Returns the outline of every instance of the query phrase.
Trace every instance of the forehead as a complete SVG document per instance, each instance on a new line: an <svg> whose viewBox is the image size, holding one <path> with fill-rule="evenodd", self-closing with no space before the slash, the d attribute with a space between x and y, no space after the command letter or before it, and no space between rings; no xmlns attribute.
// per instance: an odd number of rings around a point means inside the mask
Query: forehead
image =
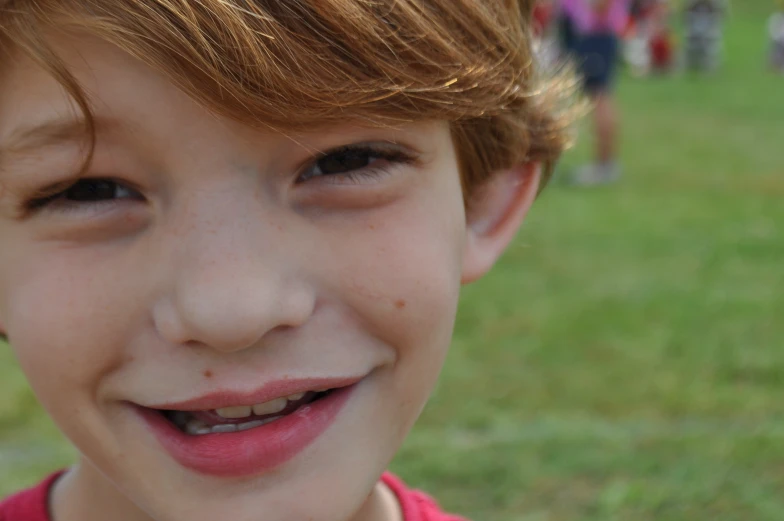
<svg viewBox="0 0 784 521"><path fill-rule="evenodd" d="M140 124L154 116L160 121L167 121L166 116L179 108L195 108L195 103L159 74L114 46L92 37L85 36L54 39L53 44L68 70L74 77L86 95L93 111L101 120L120 119L129 124ZM83 119L81 110L56 77L23 55L17 53L3 65L0 81L0 143L24 140L31 130L45 123L59 123ZM48 135L63 133L68 128L48 128Z"/></svg>
<svg viewBox="0 0 784 521"><path fill-rule="evenodd" d="M232 121L209 109L174 85L168 77L114 45L88 34L74 36L51 38L52 46L87 98L97 131L103 136L115 134L137 138L144 133L144 140L166 140L175 135L181 144L189 134L195 143L207 136L215 137L221 130L232 130L222 134L226 138L242 136L257 140L259 135L272 136L297 143L301 138L310 141L327 130L381 128L393 130L407 125L375 122L371 119L353 117L347 110L341 122L313 120L307 128L288 129L268 126L261 120ZM29 154L42 147L84 141L87 136L83 111L56 77L24 55L17 53L0 67L0 167L16 153Z"/></svg>
<svg viewBox="0 0 784 521"><path fill-rule="evenodd" d="M361 139L369 129L377 129L391 140L404 136L400 132L422 134L436 130L448 136L449 124L445 121L422 121L414 125L379 125L347 116L342 123L314 122L310 129L291 131L252 127L243 122L230 120L211 111L172 84L168 78L111 44L89 36L58 39L55 43L64 63L88 98L92 118L99 142L131 147L155 161L187 157L233 158L238 150L248 144L276 152L276 157L303 148L311 152L332 145L336 139ZM44 151L75 151L87 142L89 134L81 108L55 77L26 57L17 56L2 69L0 80L0 174L16 163L38 162Z"/></svg>

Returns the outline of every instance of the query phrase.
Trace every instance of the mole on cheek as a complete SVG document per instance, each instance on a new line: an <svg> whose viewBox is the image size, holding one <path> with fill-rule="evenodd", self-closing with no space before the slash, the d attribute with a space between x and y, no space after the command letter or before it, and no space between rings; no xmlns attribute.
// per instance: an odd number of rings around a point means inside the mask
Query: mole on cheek
<svg viewBox="0 0 784 521"><path fill-rule="evenodd" d="M204 371L203 374L205 377L206 378L212 378L213 376L213 372L210 370L208 369Z"/></svg>
<svg viewBox="0 0 784 521"><path fill-rule="evenodd" d="M395 306L397 309L401 309L405 308L406 304L406 301L402 299L399 299L395 301Z"/></svg>

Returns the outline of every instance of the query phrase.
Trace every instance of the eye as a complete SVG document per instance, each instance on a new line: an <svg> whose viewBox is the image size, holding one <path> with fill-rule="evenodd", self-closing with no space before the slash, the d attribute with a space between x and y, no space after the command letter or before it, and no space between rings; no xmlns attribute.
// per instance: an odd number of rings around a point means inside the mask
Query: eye
<svg viewBox="0 0 784 521"><path fill-rule="evenodd" d="M371 150L365 149L348 149L331 153L320 159L315 163L314 175L330 175L339 174L367 167L378 159Z"/></svg>
<svg viewBox="0 0 784 521"><path fill-rule="evenodd" d="M387 172L389 168L397 164L409 163L415 160L412 155L396 145L388 144L378 145L355 145L343 147L329 151L318 157L299 177L300 182L316 177L337 176L344 177L351 181L357 181L364 177L373 177Z"/></svg>
<svg viewBox="0 0 784 521"><path fill-rule="evenodd" d="M113 199L126 198L132 195L132 191L128 188L123 186L114 181L101 179L89 179L80 181L75 184L63 193L63 197L69 201L82 202L93 202Z"/></svg>
<svg viewBox="0 0 784 521"><path fill-rule="evenodd" d="M89 179L81 179L64 188L53 188L50 195L46 195L32 200L27 205L30 210L39 209L48 206L73 206L88 205L126 199L141 200L142 196L135 190L119 182L109 179L91 178Z"/></svg>

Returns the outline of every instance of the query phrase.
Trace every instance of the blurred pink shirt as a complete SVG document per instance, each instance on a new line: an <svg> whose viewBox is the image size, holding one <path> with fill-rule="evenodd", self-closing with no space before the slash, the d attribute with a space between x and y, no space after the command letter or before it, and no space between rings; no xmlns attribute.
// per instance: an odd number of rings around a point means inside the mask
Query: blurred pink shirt
<svg viewBox="0 0 784 521"><path fill-rule="evenodd" d="M611 4L605 17L599 17L596 11L597 0L558 0L561 12L570 18L579 32L584 33L589 33L608 30L618 35L622 33L627 23L630 5L630 0L611 0Z"/></svg>

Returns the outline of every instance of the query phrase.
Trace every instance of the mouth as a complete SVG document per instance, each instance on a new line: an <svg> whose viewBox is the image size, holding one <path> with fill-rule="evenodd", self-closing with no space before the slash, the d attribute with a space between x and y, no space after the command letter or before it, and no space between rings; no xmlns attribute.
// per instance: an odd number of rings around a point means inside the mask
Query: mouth
<svg viewBox="0 0 784 521"><path fill-rule="evenodd" d="M300 392L251 405L230 405L215 409L190 411L176 410L157 410L164 418L170 422L184 434L191 436L201 436L211 434L224 434L254 429L275 422L300 410L304 407L312 404L328 396L334 389L326 389L312 391Z"/></svg>
<svg viewBox="0 0 784 521"><path fill-rule="evenodd" d="M334 423L363 380L356 378L348 380L310 380L274 382L257 391L250 393L221 392L189 401L152 407L136 406L136 410L165 451L181 466L205 474L220 477L242 477L259 474L284 464L311 445Z"/></svg>

